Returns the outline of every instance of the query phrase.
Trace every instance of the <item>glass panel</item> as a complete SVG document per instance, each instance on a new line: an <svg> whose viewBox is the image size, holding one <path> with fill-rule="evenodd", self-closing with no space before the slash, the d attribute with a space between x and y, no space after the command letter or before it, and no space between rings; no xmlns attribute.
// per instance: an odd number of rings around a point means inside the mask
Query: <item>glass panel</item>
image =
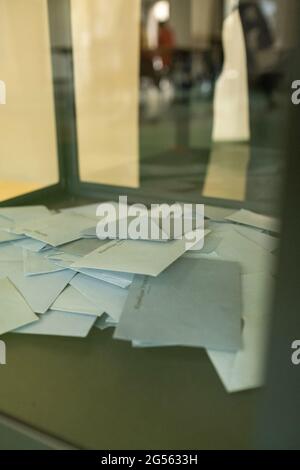
<svg viewBox="0 0 300 470"><path fill-rule="evenodd" d="M286 18L292 15L292 3L281 0L244 1L232 0L115 0L108 2L104 0L71 0L72 15L80 173L81 181L139 188L156 196L160 194L199 200L201 196L246 202L264 212L272 212L277 206L284 164L280 152L286 96L286 70L293 39L288 31ZM138 80L138 62L140 71Z"/></svg>
<svg viewBox="0 0 300 470"><path fill-rule="evenodd" d="M55 120L48 22L47 0L0 0L0 27L2 40L0 42L0 79L5 85L6 97L5 104L0 105L0 201L11 198L54 184L58 182L58 173Z"/></svg>

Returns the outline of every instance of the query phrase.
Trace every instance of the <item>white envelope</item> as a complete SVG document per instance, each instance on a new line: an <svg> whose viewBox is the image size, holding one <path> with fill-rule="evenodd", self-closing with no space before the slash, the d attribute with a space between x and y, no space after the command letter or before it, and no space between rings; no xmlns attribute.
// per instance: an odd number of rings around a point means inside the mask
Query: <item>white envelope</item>
<svg viewBox="0 0 300 470"><path fill-rule="evenodd" d="M241 302L240 269L236 263L181 258L171 266L158 277L136 276L133 284L130 288L128 298L114 336L115 338L132 341L137 340L149 343L198 347L212 347L219 350L237 351L241 345Z"/></svg>
<svg viewBox="0 0 300 470"><path fill-rule="evenodd" d="M9 261L20 262L23 260L23 252L22 248L14 246L13 242L10 243L0 244L0 263Z"/></svg>
<svg viewBox="0 0 300 470"><path fill-rule="evenodd" d="M14 273L9 276L10 279L25 299L31 308L35 313L44 314L50 307L58 296L69 283L74 276L74 271L66 270L60 272L33 276L24 277L23 270Z"/></svg>
<svg viewBox="0 0 300 470"><path fill-rule="evenodd" d="M10 277L10 275L16 272L21 272L23 268L23 262L19 261L4 261L0 260L0 277Z"/></svg>
<svg viewBox="0 0 300 470"><path fill-rule="evenodd" d="M270 253L272 253L278 249L280 240L277 238L273 237L254 228L250 228L245 226L236 226L235 229L239 234L252 241Z"/></svg>
<svg viewBox="0 0 300 470"><path fill-rule="evenodd" d="M48 250L44 253L47 259L57 265L66 268L70 268L74 263L80 259L81 258L68 253L64 253L55 248L54 249Z"/></svg>
<svg viewBox="0 0 300 470"><path fill-rule="evenodd" d="M235 211L232 209L225 208L221 207L205 205L204 214L205 212L205 217L211 220L218 221L224 221L224 219L234 213Z"/></svg>
<svg viewBox="0 0 300 470"><path fill-rule="evenodd" d="M73 268L74 263L80 260L80 257L68 253L64 253L57 251L56 252L50 251L47 255L48 259L52 261L57 265L64 268L69 268L76 272L83 274L92 278L104 281L122 288L127 288L131 284L133 280L134 274L130 273L115 272L111 271L107 271L96 269Z"/></svg>
<svg viewBox="0 0 300 470"><path fill-rule="evenodd" d="M18 240L25 238L21 235L14 234L6 231L0 231L0 243L5 243Z"/></svg>
<svg viewBox="0 0 300 470"><path fill-rule="evenodd" d="M74 313L59 312L51 310L40 317L39 321L31 325L20 328L14 331L16 333L36 335L62 336L67 337L72 337L85 338L89 333L98 316L79 315Z"/></svg>
<svg viewBox="0 0 300 470"><path fill-rule="evenodd" d="M44 254L32 252L27 250L23 250L24 272L25 276L31 276L50 273L55 272L63 271L65 269L57 265L47 259Z"/></svg>
<svg viewBox="0 0 300 470"><path fill-rule="evenodd" d="M220 236L222 237L224 233L229 232L235 232L262 248L270 253L272 253L278 248L279 244L279 238L274 237L262 232L262 229L258 229L254 227L244 226L235 224L228 221L227 223L221 223L210 221L208 225L212 232L214 236Z"/></svg>
<svg viewBox="0 0 300 470"><path fill-rule="evenodd" d="M175 240L162 243L147 241L123 240L109 242L104 247L97 250L82 258L71 266L76 269L80 268L99 269L113 271L148 275L153 276L157 276L181 256L189 249L185 236L182 240ZM193 243L196 245L197 241Z"/></svg>
<svg viewBox="0 0 300 470"><path fill-rule="evenodd" d="M210 232L205 236L205 240L204 245L200 250L196 251L196 250L189 251L183 256L188 257L194 253L205 254L209 254L216 250L217 247L220 243L222 239L220 235Z"/></svg>
<svg viewBox="0 0 300 470"><path fill-rule="evenodd" d="M5 218L15 223L21 223L21 222L33 219L41 218L49 215L50 211L44 206L19 206L17 207L6 207L0 208L0 216Z"/></svg>
<svg viewBox="0 0 300 470"><path fill-rule="evenodd" d="M240 224L242 225L246 225L255 227L259 229L265 230L278 233L280 232L280 220L273 217L267 216L252 212L247 210L242 209L238 211L231 215L226 217L226 219Z"/></svg>
<svg viewBox="0 0 300 470"><path fill-rule="evenodd" d="M121 205L123 208L127 208L129 206L113 201L104 201L106 202L101 201L101 202L80 206L70 208L62 209L61 213L62 212L64 212L82 215L86 217L90 217L91 218L96 217L98 207L103 204L107 204L107 203L113 206L116 210L116 212ZM100 216L97 220L101 220ZM112 220L114 219L109 219Z"/></svg>
<svg viewBox="0 0 300 470"><path fill-rule="evenodd" d="M85 229L90 227L94 223L92 219L80 215L69 213L62 213L58 214L55 214L39 220L29 222L17 227L17 233L23 233L28 236L46 243L52 246L56 247L81 238L81 232Z"/></svg>
<svg viewBox="0 0 300 470"><path fill-rule="evenodd" d="M116 321L118 321L121 315L127 298L128 292L127 290L96 279L91 278L81 274L77 274L70 282L71 286L78 290L83 295L88 299L102 311L106 313Z"/></svg>
<svg viewBox="0 0 300 470"><path fill-rule="evenodd" d="M235 231L236 225L227 221L219 222L211 220L210 220L208 224L208 229L212 231L211 232L215 234L220 233L222 234L226 232L230 232Z"/></svg>
<svg viewBox="0 0 300 470"><path fill-rule="evenodd" d="M108 271L93 269L76 268L76 269L72 268L77 272L83 274L92 278L97 279L124 289L125 289L131 285L135 274L127 273Z"/></svg>
<svg viewBox="0 0 300 470"><path fill-rule="evenodd" d="M0 279L0 296L1 300L0 319L0 334L3 334L13 330L21 326L37 321L38 317L34 314L18 291L8 278Z"/></svg>
<svg viewBox="0 0 300 470"><path fill-rule="evenodd" d="M161 214L157 214L157 217L149 212L146 211L144 215L139 215L138 219L139 221L138 225L145 227L145 233L143 230L139 233L138 240L163 242L176 239L181 238L182 232L187 233L203 227L203 219L194 217L192 211L189 215L184 214L177 216L171 213L169 217ZM130 228L132 223L135 225L137 220L137 216L129 215L126 220L126 224L122 231L122 235L120 235L119 229L119 223L122 219L115 219L112 221L107 222L107 220L101 224L105 227L106 240L111 239L111 240L122 239L135 240L134 235L131 234ZM95 225L82 232L82 237L89 239L97 238L97 228Z"/></svg>
<svg viewBox="0 0 300 470"><path fill-rule="evenodd" d="M10 231L14 224L11 220L1 216L0 214L0 228L1 230L5 230Z"/></svg>
<svg viewBox="0 0 300 470"><path fill-rule="evenodd" d="M90 301L76 289L69 285L64 290L57 298L51 307L52 310L60 311L62 312L82 314L89 315L100 316L104 314L104 310L98 307Z"/></svg>
<svg viewBox="0 0 300 470"><path fill-rule="evenodd" d="M265 358L268 339L268 332L270 323L269 306L272 291L274 287L274 281L272 277L267 274L261 273L257 274L250 274L244 275L242 279L243 291L243 316L244 320L243 339L243 346L241 350L236 353L224 352L208 350L207 352L219 376L228 392L236 392L262 386L264 382L264 376Z"/></svg>
<svg viewBox="0 0 300 470"><path fill-rule="evenodd" d="M30 238L26 237L16 241L13 244L18 247L34 252L39 252L43 250L48 245L44 242L43 242Z"/></svg>
<svg viewBox="0 0 300 470"><path fill-rule="evenodd" d="M248 274L252 273L265 272L275 274L277 266L276 257L268 252L252 241L246 238L235 231L230 231L222 234L222 240L215 250L220 259L224 260L240 262L243 274Z"/></svg>
<svg viewBox="0 0 300 470"><path fill-rule="evenodd" d="M82 238L84 239L79 239L61 246L58 249L59 252L76 257L81 257L86 255L103 246L108 242L107 240L91 239L86 239Z"/></svg>
<svg viewBox="0 0 300 470"><path fill-rule="evenodd" d="M79 206L78 206L67 208L63 208L60 213L69 213L73 214L82 215L86 217L96 217L96 215L97 209L100 204L103 204L101 202L97 203L87 205Z"/></svg>
<svg viewBox="0 0 300 470"><path fill-rule="evenodd" d="M101 201L101 202L88 205L81 206L64 209L60 212L71 213L81 215L87 217L93 218L97 217L97 223L103 221L103 223L111 222L122 219L126 216L129 206L115 201ZM97 216L98 209L100 205L105 205L108 204L113 207L114 207L115 211L108 218L106 215L101 218L100 216ZM119 217L119 210L121 210L121 217ZM145 209L145 214L147 214L147 209Z"/></svg>

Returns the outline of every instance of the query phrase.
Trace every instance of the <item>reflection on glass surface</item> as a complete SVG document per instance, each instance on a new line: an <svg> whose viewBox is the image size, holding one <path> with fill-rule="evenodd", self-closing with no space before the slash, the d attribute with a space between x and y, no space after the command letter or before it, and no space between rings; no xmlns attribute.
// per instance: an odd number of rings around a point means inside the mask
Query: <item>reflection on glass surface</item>
<svg viewBox="0 0 300 470"><path fill-rule="evenodd" d="M0 201L11 198L54 184L58 182L58 171L56 145L56 137L50 47L48 24L47 1L23 0L0 0L0 27L2 40L0 42L0 78L6 85L6 104L0 105Z"/></svg>
<svg viewBox="0 0 300 470"><path fill-rule="evenodd" d="M286 1L230 1L226 2L197 0L180 2L170 1L170 20L166 26L175 39L174 47L168 49L168 62L159 72L154 66L159 56L165 55L165 50L159 48L159 34L156 43L150 2L144 2L144 24L151 42L152 68L148 50L144 48L142 53L140 151L141 175L141 187L171 195L177 192L190 199L198 199L201 195L223 199L246 201L263 211L272 211L277 205L283 166L280 149L286 97L285 70L292 41L287 28L287 19L291 13ZM242 145L237 138L224 138L225 143L219 142L217 146L212 142L212 131L214 119L214 100L216 96L216 85L224 65L224 44L222 40L223 21L238 3L245 44L247 68L245 72L249 94L250 142ZM237 102L242 82L240 72L231 67L232 82L236 75L238 80L223 99L227 98L229 111L234 114L229 123L230 114L221 108L224 114L221 129L226 130L234 117L237 124L244 119ZM226 56L227 62L239 45L233 41ZM247 141L246 134L240 140Z"/></svg>
<svg viewBox="0 0 300 470"><path fill-rule="evenodd" d="M138 0L72 0L72 28L74 61L78 141L80 176L83 181L102 183L124 186L137 187L139 183L138 150L138 72L140 4Z"/></svg>
<svg viewBox="0 0 300 470"><path fill-rule="evenodd" d="M197 200L202 196L253 203L257 209L268 212L276 208L280 191L280 182L284 164L280 152L285 96L285 70L292 42L286 20L291 13L286 1L278 0L225 0L169 0L165 2L150 0L115 0L109 3L102 0L72 0L72 13L78 138L81 181L138 188L156 196L160 194ZM216 116L216 85L220 80L224 65L224 54L230 66L227 75L232 81L226 92L228 112L221 106L220 128L224 130L232 121L231 115L238 125L244 121L248 127L244 133L219 137L217 146L213 141L213 127ZM244 40L243 51L233 39L235 35L227 31L227 51L222 36L224 22L233 11L239 19L239 28ZM239 103L239 93L250 95L244 99L242 109ZM244 69L238 70L239 59ZM139 78L137 68L138 62L140 66Z"/></svg>
<svg viewBox="0 0 300 470"><path fill-rule="evenodd" d="M206 197L234 200L241 201L245 200L247 192L247 174L250 157L250 146L245 142L244 144L217 144L212 147L209 158L209 163L206 174L202 194Z"/></svg>

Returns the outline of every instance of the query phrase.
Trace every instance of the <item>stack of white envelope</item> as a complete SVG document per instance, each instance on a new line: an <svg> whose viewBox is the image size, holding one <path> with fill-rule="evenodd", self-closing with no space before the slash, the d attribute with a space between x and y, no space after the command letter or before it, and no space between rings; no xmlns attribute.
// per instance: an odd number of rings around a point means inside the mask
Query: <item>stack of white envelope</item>
<svg viewBox="0 0 300 470"><path fill-rule="evenodd" d="M0 289L2 304L0 315L0 334L11 333L86 337L93 326L102 329L115 327L114 338L130 341L134 347L190 346L205 348L227 391L232 392L262 386L264 379L264 361L270 314L269 304L276 267L275 255L278 245L279 224L274 219L243 210L236 212L229 209L206 207L207 226L204 248L190 252L185 238L163 241L135 240L129 239L99 240L96 236L96 226L100 219L96 215L97 204L52 213L44 206L0 208Z"/></svg>

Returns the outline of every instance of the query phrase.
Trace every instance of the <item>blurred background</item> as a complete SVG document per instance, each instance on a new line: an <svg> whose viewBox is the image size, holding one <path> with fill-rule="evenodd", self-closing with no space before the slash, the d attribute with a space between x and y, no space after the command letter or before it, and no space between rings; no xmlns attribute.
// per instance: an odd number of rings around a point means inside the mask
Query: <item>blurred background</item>
<svg viewBox="0 0 300 470"><path fill-rule="evenodd" d="M286 76L287 64L293 45L290 21L293 16L293 0L159 0L48 0L0 0L0 26L4 39L0 45L0 79L6 82L7 104L0 107L0 176L1 180L0 199L5 200L58 182L57 143L62 148L66 159L70 159L76 147L76 169L78 181L127 188L139 188L143 193L196 201L202 196L223 201L239 201L260 212L273 213L277 211L281 179L284 168L281 149L285 121L284 112L290 89Z"/></svg>

